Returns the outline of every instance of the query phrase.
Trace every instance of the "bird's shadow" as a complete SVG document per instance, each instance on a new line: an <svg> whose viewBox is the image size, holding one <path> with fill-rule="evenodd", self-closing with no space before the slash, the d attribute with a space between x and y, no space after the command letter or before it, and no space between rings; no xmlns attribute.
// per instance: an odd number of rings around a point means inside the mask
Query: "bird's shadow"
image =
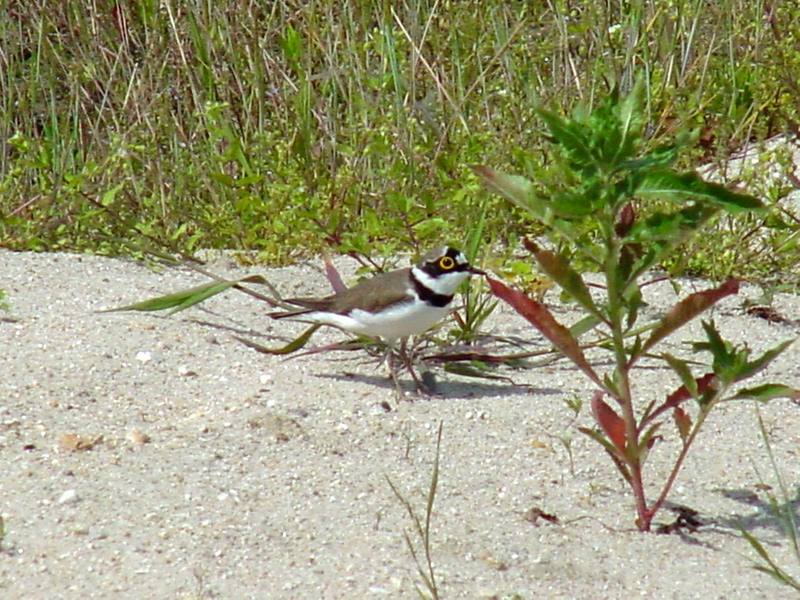
<svg viewBox="0 0 800 600"><path fill-rule="evenodd" d="M212 321L195 318L190 318L188 321L209 329L214 329L226 332L234 335L256 337L256 338L267 339L285 342L291 340L285 336L259 331L247 325L234 323L230 324L213 322Z"/></svg>
<svg viewBox="0 0 800 600"><path fill-rule="evenodd" d="M563 390L552 388L538 388L528 385L505 382L466 381L451 379L444 380L437 378L435 387L430 395L420 392L411 378L400 378L401 391L422 397L440 398L454 400L481 397L498 397L522 393L542 395L553 395L562 394ZM338 373L315 373L317 377L339 381L357 382L384 389L395 390L395 384L389 376L380 374L370 375L343 371Z"/></svg>

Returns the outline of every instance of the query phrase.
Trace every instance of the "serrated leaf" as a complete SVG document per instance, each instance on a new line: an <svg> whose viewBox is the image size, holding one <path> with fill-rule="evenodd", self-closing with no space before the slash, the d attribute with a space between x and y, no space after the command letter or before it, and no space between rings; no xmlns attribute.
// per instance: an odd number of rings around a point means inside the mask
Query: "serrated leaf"
<svg viewBox="0 0 800 600"><path fill-rule="evenodd" d="M787 398L795 400L800 399L800 390L783 384L771 383L767 383L757 386L739 390L731 397L727 400L751 399L763 402L767 402L773 399L782 398Z"/></svg>
<svg viewBox="0 0 800 600"><path fill-rule="evenodd" d="M528 297L520 291L513 289L488 275L486 278L494 295L507 303L541 332L562 354L568 358L596 383L601 385L598 377L586 359L577 341L572 335L568 329L558 322L544 305Z"/></svg>
<svg viewBox="0 0 800 600"><path fill-rule="evenodd" d="M544 109L536 109L536 113L545 123L555 142L563 148L570 160L582 166L592 163L593 159L589 138L585 134L585 125L574 121L564 119L552 112Z"/></svg>
<svg viewBox="0 0 800 600"><path fill-rule="evenodd" d="M671 213L657 212L651 215L644 220L634 223L625 239L638 242L651 242L658 241L671 242L677 239L681 241L705 224L719 209L700 204L696 204Z"/></svg>
<svg viewBox="0 0 800 600"><path fill-rule="evenodd" d="M795 339L791 339L785 341L770 349L754 360L746 364L742 370L740 370L736 377L736 381L740 381L750 377L767 367L773 360L794 343Z"/></svg>
<svg viewBox="0 0 800 600"><path fill-rule="evenodd" d="M168 316L188 308L220 293L240 283L257 283L266 284L267 280L259 275L254 275L235 280L217 281L197 286L166 295L157 297L121 307L105 310L99 312L115 312L131 310L135 311L152 312L171 309Z"/></svg>
<svg viewBox="0 0 800 600"><path fill-rule="evenodd" d="M638 197L663 199L674 202L693 200L704 203L712 203L729 212L735 213L764 210L764 206L758 199L751 195L734 192L719 184L705 181L696 173L690 172L681 174L668 169L655 169L644 175L636 191Z"/></svg>
<svg viewBox="0 0 800 600"><path fill-rule="evenodd" d="M311 337L321 326L320 324L314 324L308 328L299 336L284 346L277 348L269 348L248 339L237 336L232 336L247 346L263 354L276 355L284 355L292 353L304 347Z"/></svg>
<svg viewBox="0 0 800 600"><path fill-rule="evenodd" d="M652 331L650 336L644 344L639 356L647 351L654 345L687 323L725 297L738 292L739 286L738 280L730 278L719 287L692 294L675 305L661 320Z"/></svg>

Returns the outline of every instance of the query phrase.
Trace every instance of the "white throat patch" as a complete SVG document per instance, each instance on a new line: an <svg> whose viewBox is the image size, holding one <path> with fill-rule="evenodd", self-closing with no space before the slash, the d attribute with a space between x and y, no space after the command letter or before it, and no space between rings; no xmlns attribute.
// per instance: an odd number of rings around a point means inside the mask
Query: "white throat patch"
<svg viewBox="0 0 800 600"><path fill-rule="evenodd" d="M418 267L412 267L412 275L425 287L429 289L436 294L449 296L454 294L462 282L470 276L470 272L466 271L455 271L442 274L437 277L433 277Z"/></svg>

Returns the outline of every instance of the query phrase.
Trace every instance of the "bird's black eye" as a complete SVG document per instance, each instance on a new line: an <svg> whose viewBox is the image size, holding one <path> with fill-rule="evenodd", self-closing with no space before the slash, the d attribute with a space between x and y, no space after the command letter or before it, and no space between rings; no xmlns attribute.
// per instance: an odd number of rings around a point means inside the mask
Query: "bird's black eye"
<svg viewBox="0 0 800 600"><path fill-rule="evenodd" d="M452 270L455 266L455 262L450 256L444 256L439 259L439 266L442 270L447 271Z"/></svg>

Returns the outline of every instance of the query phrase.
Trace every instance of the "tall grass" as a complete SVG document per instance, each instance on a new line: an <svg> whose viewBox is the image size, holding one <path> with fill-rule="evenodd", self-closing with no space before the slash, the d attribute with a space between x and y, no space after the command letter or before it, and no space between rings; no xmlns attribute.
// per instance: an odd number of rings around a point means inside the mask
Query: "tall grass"
<svg viewBox="0 0 800 600"><path fill-rule="evenodd" d="M513 164L534 177L539 167L530 151L535 127L533 103L586 104L615 84L627 89L637 73L646 73L654 136L669 132L676 117L689 118L701 128L707 157L724 156L734 145L778 132L797 120L795 75L800 59L790 40L800 38L800 9L791 3L732 0L710 3L699 0L575 2L454 2L449 0L261 2L238 0L0 1L0 244L14 248L120 251L144 233L183 250L207 247L251 248L275 263L331 245L339 251L386 251L461 235L481 203L476 182L463 169L469 163ZM498 202L487 209L489 237L512 240L518 232L507 227L510 211Z"/></svg>

